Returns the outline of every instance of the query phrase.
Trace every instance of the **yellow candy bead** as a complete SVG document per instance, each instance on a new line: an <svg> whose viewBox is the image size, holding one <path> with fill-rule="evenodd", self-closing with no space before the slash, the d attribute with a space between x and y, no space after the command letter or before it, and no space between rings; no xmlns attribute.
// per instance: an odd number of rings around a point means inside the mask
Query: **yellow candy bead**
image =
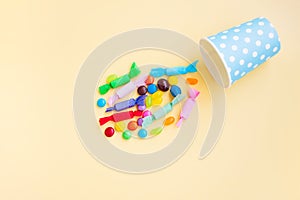
<svg viewBox="0 0 300 200"><path fill-rule="evenodd" d="M151 96L147 96L145 102L147 108L151 107L152 105L152 97Z"/></svg>
<svg viewBox="0 0 300 200"><path fill-rule="evenodd" d="M125 130L125 126L126 128L125 123L124 121L119 121L121 122L116 122L114 127L117 132L124 132Z"/></svg>
<svg viewBox="0 0 300 200"><path fill-rule="evenodd" d="M168 82L172 85L176 85L178 82L178 77L176 76L171 76L168 78Z"/></svg>
<svg viewBox="0 0 300 200"><path fill-rule="evenodd" d="M171 116L167 118L166 118L164 122L164 125L167 126L172 124L175 120L175 118Z"/></svg>
<svg viewBox="0 0 300 200"><path fill-rule="evenodd" d="M118 78L116 74L112 74L108 76L106 80L107 85L108 84L112 81Z"/></svg>
<svg viewBox="0 0 300 200"><path fill-rule="evenodd" d="M161 133L163 129L162 127L157 127L159 128L155 128L150 131L150 134L155 135L157 135Z"/></svg>
<svg viewBox="0 0 300 200"><path fill-rule="evenodd" d="M160 91L155 92L152 96L152 99L154 99L162 97L164 93L163 92L159 90Z"/></svg>
<svg viewBox="0 0 300 200"><path fill-rule="evenodd" d="M160 105L162 103L163 99L164 98L160 97L158 98L152 98L152 105Z"/></svg>

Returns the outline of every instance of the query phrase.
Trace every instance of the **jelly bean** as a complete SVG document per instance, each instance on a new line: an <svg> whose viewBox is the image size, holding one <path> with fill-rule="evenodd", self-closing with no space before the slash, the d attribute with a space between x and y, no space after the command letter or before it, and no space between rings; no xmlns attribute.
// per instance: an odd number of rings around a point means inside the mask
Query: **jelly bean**
<svg viewBox="0 0 300 200"><path fill-rule="evenodd" d="M147 116L151 116L153 114L148 110L147 110L143 112L142 116L143 118Z"/></svg>
<svg viewBox="0 0 300 200"><path fill-rule="evenodd" d="M149 75L145 81L145 84L148 85L152 84L154 81L154 77Z"/></svg>
<svg viewBox="0 0 300 200"><path fill-rule="evenodd" d="M112 74L108 76L106 80L107 85L108 84L114 80L118 78L116 74Z"/></svg>
<svg viewBox="0 0 300 200"><path fill-rule="evenodd" d="M157 90L157 86L155 84L152 84L148 85L148 93L152 94L156 92Z"/></svg>
<svg viewBox="0 0 300 200"><path fill-rule="evenodd" d="M131 138L132 135L130 131L127 130L123 132L122 135L123 139L127 140Z"/></svg>
<svg viewBox="0 0 300 200"><path fill-rule="evenodd" d="M97 102L97 106L100 107L104 107L106 104L106 100L102 98L99 98Z"/></svg>
<svg viewBox="0 0 300 200"><path fill-rule="evenodd" d="M157 127L159 128L155 128L150 131L150 134L153 135L157 135L161 133L163 129L163 127Z"/></svg>
<svg viewBox="0 0 300 200"><path fill-rule="evenodd" d="M137 128L137 122L135 121L130 121L127 126L128 129L132 131L136 130Z"/></svg>
<svg viewBox="0 0 300 200"><path fill-rule="evenodd" d="M179 94L181 94L181 89L176 85L172 85L170 91L172 96L175 97Z"/></svg>
<svg viewBox="0 0 300 200"><path fill-rule="evenodd" d="M141 111L144 111L146 109L146 105L140 105L142 106L138 106L137 109Z"/></svg>
<svg viewBox="0 0 300 200"><path fill-rule="evenodd" d="M152 95L152 99L154 99L159 98L163 96L163 92L162 91L158 91L156 92Z"/></svg>
<svg viewBox="0 0 300 200"><path fill-rule="evenodd" d="M178 77L176 76L171 76L168 78L168 82L172 85L176 85L178 82Z"/></svg>
<svg viewBox="0 0 300 200"><path fill-rule="evenodd" d="M169 82L165 79L159 79L157 83L158 88L162 91L164 92L168 91L170 86Z"/></svg>
<svg viewBox="0 0 300 200"><path fill-rule="evenodd" d="M143 95L147 93L148 90L147 89L145 86L141 86L139 87L138 87L137 91L139 95Z"/></svg>
<svg viewBox="0 0 300 200"><path fill-rule="evenodd" d="M198 82L199 81L195 78L187 78L186 81L188 84L193 85L197 84Z"/></svg>
<svg viewBox="0 0 300 200"><path fill-rule="evenodd" d="M137 122L138 126L142 126L143 120L142 118L138 118Z"/></svg>
<svg viewBox="0 0 300 200"><path fill-rule="evenodd" d="M160 105L162 103L163 99L162 97L158 97L160 98L158 98L153 99L152 97L152 105Z"/></svg>
<svg viewBox="0 0 300 200"><path fill-rule="evenodd" d="M148 108L152 106L152 97L151 96L147 96L146 99L146 107Z"/></svg>
<svg viewBox="0 0 300 200"><path fill-rule="evenodd" d="M171 116L167 118L166 118L164 122L164 125L167 126L172 124L175 120L175 118Z"/></svg>
<svg viewBox="0 0 300 200"><path fill-rule="evenodd" d="M121 122L116 122L114 127L117 132L123 132L125 129L125 122L123 121L119 121Z"/></svg>
<svg viewBox="0 0 300 200"><path fill-rule="evenodd" d="M105 133L106 137L112 137L114 135L115 131L112 127L108 127L105 129Z"/></svg>
<svg viewBox="0 0 300 200"><path fill-rule="evenodd" d="M138 136L141 138L146 138L148 134L147 131L148 130L142 129L141 128L138 132Z"/></svg>

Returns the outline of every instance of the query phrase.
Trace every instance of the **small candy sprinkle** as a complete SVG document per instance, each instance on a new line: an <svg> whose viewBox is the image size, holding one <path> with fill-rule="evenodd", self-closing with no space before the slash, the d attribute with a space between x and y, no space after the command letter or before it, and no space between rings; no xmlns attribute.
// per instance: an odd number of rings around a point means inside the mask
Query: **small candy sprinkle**
<svg viewBox="0 0 300 200"><path fill-rule="evenodd" d="M132 131L136 130L137 128L137 122L135 121L130 121L127 126L128 129Z"/></svg>
<svg viewBox="0 0 300 200"><path fill-rule="evenodd" d="M141 111L144 111L146 109L146 105L140 105L142 106L138 106L137 109Z"/></svg>
<svg viewBox="0 0 300 200"><path fill-rule="evenodd" d="M145 81L146 85L150 85L151 84L154 82L154 77L149 75Z"/></svg>
<svg viewBox="0 0 300 200"><path fill-rule="evenodd" d="M106 80L107 85L108 84L114 80L118 78L116 74L112 74L108 76Z"/></svg>
<svg viewBox="0 0 300 200"><path fill-rule="evenodd" d="M161 133L163 129L163 127L157 127L159 128L155 128L150 131L150 134L153 135L157 135Z"/></svg>
<svg viewBox="0 0 300 200"><path fill-rule="evenodd" d="M148 133L147 134L147 130L143 129L140 129L138 132L138 136L141 138L146 138Z"/></svg>
<svg viewBox="0 0 300 200"><path fill-rule="evenodd" d="M115 131L112 127L108 127L105 129L105 133L106 137L112 137L114 135Z"/></svg>
<svg viewBox="0 0 300 200"><path fill-rule="evenodd" d="M166 118L164 122L164 125L167 126L172 124L175 120L176 119L172 116L171 116L167 118Z"/></svg>
<svg viewBox="0 0 300 200"><path fill-rule="evenodd" d="M168 78L168 82L172 85L176 85L178 82L178 77L176 76L171 76Z"/></svg>
<svg viewBox="0 0 300 200"><path fill-rule="evenodd" d="M152 97L152 105L160 105L162 103L163 99L162 97L158 97L160 98L158 98L153 99Z"/></svg>
<svg viewBox="0 0 300 200"><path fill-rule="evenodd" d="M152 94L156 92L157 90L157 86L155 84L152 84L148 85L148 93Z"/></svg>
<svg viewBox="0 0 300 200"><path fill-rule="evenodd" d="M121 122L116 122L114 127L117 132L124 132L125 128L125 122L123 121L119 121Z"/></svg>
<svg viewBox="0 0 300 200"><path fill-rule="evenodd" d="M172 96L175 97L179 94L181 94L181 90L180 87L179 87L176 85L172 85L170 91Z"/></svg>
<svg viewBox="0 0 300 200"><path fill-rule="evenodd" d="M163 96L164 93L162 91L158 91L156 92L152 95L152 99L155 99Z"/></svg>
<svg viewBox="0 0 300 200"><path fill-rule="evenodd" d="M106 100L102 98L99 98L97 102L97 106L100 107L104 107L106 104Z"/></svg>
<svg viewBox="0 0 300 200"><path fill-rule="evenodd" d="M151 116L152 115L150 111L148 110L147 110L143 112L142 116L143 118L147 116Z"/></svg>
<svg viewBox="0 0 300 200"><path fill-rule="evenodd" d="M145 101L146 103L146 107L148 108L152 106L152 97L151 96L147 96Z"/></svg>
<svg viewBox="0 0 300 200"><path fill-rule="evenodd" d="M145 86L141 86L139 87L138 87L137 91L139 95L143 95L147 93L148 90L147 89Z"/></svg>
<svg viewBox="0 0 300 200"><path fill-rule="evenodd" d="M198 82L199 81L195 78L187 78L186 81L188 84L193 85L197 84Z"/></svg>
<svg viewBox="0 0 300 200"><path fill-rule="evenodd" d="M169 82L165 79L159 79L157 83L158 88L162 91L165 92L169 90L170 86Z"/></svg>
<svg viewBox="0 0 300 200"><path fill-rule="evenodd" d="M132 135L130 131L127 130L123 132L122 135L123 139L127 140L131 138L131 134Z"/></svg>
<svg viewBox="0 0 300 200"><path fill-rule="evenodd" d="M137 122L138 126L142 126L143 120L142 118L138 118Z"/></svg>

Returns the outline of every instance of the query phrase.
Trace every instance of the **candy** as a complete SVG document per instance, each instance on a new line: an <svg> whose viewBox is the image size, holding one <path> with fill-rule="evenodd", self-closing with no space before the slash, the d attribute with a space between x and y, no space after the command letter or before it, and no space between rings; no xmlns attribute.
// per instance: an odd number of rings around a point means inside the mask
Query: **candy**
<svg viewBox="0 0 300 200"><path fill-rule="evenodd" d="M127 83L131 81L129 80L135 77L140 74L140 70L137 66L135 62L133 62L131 66L130 71L129 73L122 76L113 80L109 83L103 85L99 87L99 91L102 95L107 93L108 92L110 88L116 88L126 84Z"/></svg>
<svg viewBox="0 0 300 200"><path fill-rule="evenodd" d="M146 138L148 133L147 134L147 130L143 129L140 129L138 132L138 136L141 138Z"/></svg>
<svg viewBox="0 0 300 200"><path fill-rule="evenodd" d="M143 118L147 116L151 116L151 112L148 110L147 110L143 112L142 116Z"/></svg>
<svg viewBox="0 0 300 200"><path fill-rule="evenodd" d="M132 135L130 131L127 130L123 132L122 135L123 139L127 140L131 138Z"/></svg>
<svg viewBox="0 0 300 200"><path fill-rule="evenodd" d="M198 82L199 81L195 78L187 78L186 81L188 84L193 85L197 84Z"/></svg>
<svg viewBox="0 0 300 200"><path fill-rule="evenodd" d="M167 126L172 124L175 120L176 119L172 116L171 116L167 118L166 118L164 122L164 125Z"/></svg>
<svg viewBox="0 0 300 200"><path fill-rule="evenodd" d="M137 90L137 91L139 95L142 95L146 94L148 90L147 89L145 86L139 86Z"/></svg>
<svg viewBox="0 0 300 200"><path fill-rule="evenodd" d="M156 92L157 90L157 86L155 84L152 84L148 85L148 93L152 94Z"/></svg>
<svg viewBox="0 0 300 200"><path fill-rule="evenodd" d="M100 107L104 107L106 104L106 100L102 98L99 98L97 101L97 106Z"/></svg>
<svg viewBox="0 0 300 200"><path fill-rule="evenodd" d="M162 91L164 91L164 92L169 90L170 85L169 82L165 79L159 79L157 83L158 88Z"/></svg>
<svg viewBox="0 0 300 200"><path fill-rule="evenodd" d="M145 95L141 95L143 96L140 96L136 99L131 98L131 99L120 102L116 104L112 107L107 108L105 112L109 112L114 110L119 111L127 109L132 107L136 105L143 105L141 106L145 105L144 101L147 96Z"/></svg>
<svg viewBox="0 0 300 200"><path fill-rule="evenodd" d="M144 85L145 85L145 81L147 77L147 75L144 75L139 78L139 79L135 81L131 81L119 89L118 89L114 95L109 98L108 103L110 106L114 103L119 99L123 98L128 95L132 92L138 87Z"/></svg>
<svg viewBox="0 0 300 200"><path fill-rule="evenodd" d="M153 77L149 75L145 81L145 84L148 85L152 84L154 81L154 77Z"/></svg>
<svg viewBox="0 0 300 200"><path fill-rule="evenodd" d="M128 129L132 131L136 130L137 128L137 122L135 121L130 121L127 126Z"/></svg>
<svg viewBox="0 0 300 200"><path fill-rule="evenodd" d="M141 105L137 107L138 110L143 111L146 109L146 105Z"/></svg>
<svg viewBox="0 0 300 200"><path fill-rule="evenodd" d="M159 127L152 129L150 132L151 135L157 135L161 133L163 129L163 127Z"/></svg>
<svg viewBox="0 0 300 200"><path fill-rule="evenodd" d="M114 135L115 131L112 127L108 127L105 129L105 133L106 137L112 137Z"/></svg>
<svg viewBox="0 0 300 200"><path fill-rule="evenodd" d="M129 119L131 119L136 116L142 116L142 111L136 110L138 111L128 111L124 112L116 113L110 116L101 118L99 120L100 125L104 125L106 123L110 121L116 122L123 121Z"/></svg>
<svg viewBox="0 0 300 200"><path fill-rule="evenodd" d="M176 76L171 76L168 78L168 82L172 85L176 85L178 82L178 77Z"/></svg>
<svg viewBox="0 0 300 200"><path fill-rule="evenodd" d="M159 91L155 92L152 96L153 99L161 98L162 97L164 93L162 91Z"/></svg>
<svg viewBox="0 0 300 200"><path fill-rule="evenodd" d="M171 95L174 97L175 97L179 94L181 94L181 89L176 85L172 85L170 91Z"/></svg>
<svg viewBox="0 0 300 200"><path fill-rule="evenodd" d="M175 126L180 127L184 119L185 120L186 120L190 114L193 109L194 106L196 102L195 101L197 97L200 93L200 92L194 89L190 89L189 92L189 98L185 101L184 105L180 114L180 119Z"/></svg>
<svg viewBox="0 0 300 200"><path fill-rule="evenodd" d="M123 121L119 121L121 122L116 122L114 127L117 132L123 132L125 129L125 122Z"/></svg>
<svg viewBox="0 0 300 200"><path fill-rule="evenodd" d="M163 107L151 114L153 115L149 116L148 116L144 118L143 117L143 122L142 126L143 128L147 128L148 126L152 124L153 121L161 118L167 115L173 108L173 106L174 106L184 99L186 97L182 94L180 94L176 96L171 102L167 104Z"/></svg>
<svg viewBox="0 0 300 200"><path fill-rule="evenodd" d="M137 123L138 126L142 126L143 119L142 118L138 118Z"/></svg>
<svg viewBox="0 0 300 200"><path fill-rule="evenodd" d="M197 72L197 70L196 66L198 62L198 60L195 61L187 66L181 66L169 68L153 68L150 73L151 76L156 77L160 77L164 75L171 76L177 75L190 73Z"/></svg>
<svg viewBox="0 0 300 200"><path fill-rule="evenodd" d="M147 108L151 107L152 105L152 97L151 96L147 96L145 102Z"/></svg>
<svg viewBox="0 0 300 200"><path fill-rule="evenodd" d="M153 106L158 105L160 105L162 103L163 99L162 97L157 98L153 98L152 96L152 104Z"/></svg>
<svg viewBox="0 0 300 200"><path fill-rule="evenodd" d="M108 76L106 80L107 85L108 84L112 81L118 78L116 74L112 74Z"/></svg>

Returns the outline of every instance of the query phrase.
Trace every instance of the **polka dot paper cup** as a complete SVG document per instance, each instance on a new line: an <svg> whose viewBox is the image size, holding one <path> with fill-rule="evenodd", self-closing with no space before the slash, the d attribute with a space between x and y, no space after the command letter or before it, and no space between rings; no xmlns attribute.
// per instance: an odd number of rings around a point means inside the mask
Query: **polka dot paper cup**
<svg viewBox="0 0 300 200"><path fill-rule="evenodd" d="M216 81L222 86L227 88L231 86L231 85L261 64L265 62L270 58L278 53L280 49L280 42L277 31L276 31L271 23L264 17L260 17L247 22L224 31L200 40L200 50L206 65L208 69Z"/></svg>

